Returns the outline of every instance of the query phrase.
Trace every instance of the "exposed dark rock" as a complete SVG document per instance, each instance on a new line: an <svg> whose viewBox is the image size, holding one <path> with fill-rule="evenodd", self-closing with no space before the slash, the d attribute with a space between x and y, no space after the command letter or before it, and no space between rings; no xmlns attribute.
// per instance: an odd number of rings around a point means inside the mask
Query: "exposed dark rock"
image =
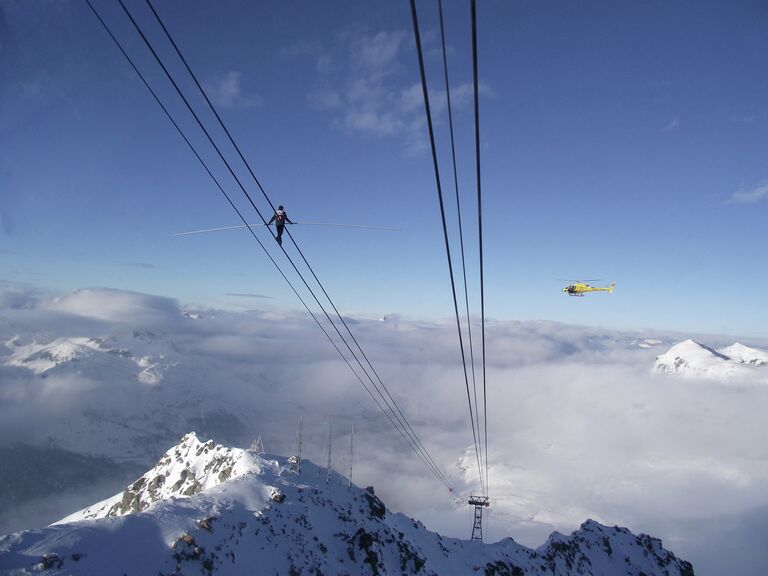
<svg viewBox="0 0 768 576"><path fill-rule="evenodd" d="M214 522L218 519L215 517L208 517L199 522L199 526L203 529L209 532L213 532L213 526Z"/></svg>
<svg viewBox="0 0 768 576"><path fill-rule="evenodd" d="M44 571L53 568L60 569L63 565L63 559L56 554L45 554L41 559L39 563L40 570Z"/></svg>
<svg viewBox="0 0 768 576"><path fill-rule="evenodd" d="M497 562L485 564L484 572L485 576L524 576L524 573L523 569L517 566L511 565L501 561L495 561Z"/></svg>
<svg viewBox="0 0 768 576"><path fill-rule="evenodd" d="M370 493L366 492L364 495L368 503L370 514L374 517L381 519L385 518L386 508L382 501L377 497L373 493L372 487Z"/></svg>

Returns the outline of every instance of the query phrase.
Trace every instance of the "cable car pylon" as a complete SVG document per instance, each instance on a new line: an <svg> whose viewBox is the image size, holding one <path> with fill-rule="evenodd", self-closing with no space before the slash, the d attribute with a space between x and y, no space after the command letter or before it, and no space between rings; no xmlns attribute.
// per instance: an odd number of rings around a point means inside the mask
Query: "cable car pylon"
<svg viewBox="0 0 768 576"><path fill-rule="evenodd" d="M468 502L469 505L474 506L474 520L471 538L472 541L477 540L482 542L483 540L482 523L483 507L489 507L489 498L486 496L476 496L470 495L470 498Z"/></svg>

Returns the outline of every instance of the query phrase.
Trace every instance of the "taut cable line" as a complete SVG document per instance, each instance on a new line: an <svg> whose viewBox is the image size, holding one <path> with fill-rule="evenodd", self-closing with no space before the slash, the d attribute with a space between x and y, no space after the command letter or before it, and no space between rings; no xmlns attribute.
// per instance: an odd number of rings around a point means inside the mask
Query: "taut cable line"
<svg viewBox="0 0 768 576"><path fill-rule="evenodd" d="M388 412L393 412L388 404L386 410L352 366L293 285L248 224L245 218L207 166L139 70L107 25L92 5L90 0L85 1L141 79L179 133L240 218L245 227L259 244L342 358L391 423L435 476L451 490L450 484L424 448L420 449L410 436L407 429L393 419ZM204 133L250 202L265 224L265 220L195 112L122 1L118 0L121 6L171 82ZM371 379L357 357L291 259L286 254L291 264L342 340L365 374ZM374 387L381 397L381 393L373 382Z"/></svg>
<svg viewBox="0 0 768 576"><path fill-rule="evenodd" d="M438 0L443 66L446 90L447 108L448 113L452 163L457 211L457 221L459 233L462 270L468 335L474 404L477 416L476 423L478 437L480 433L480 419L474 358L473 343L469 305L466 267L462 220L456 157L451 95L447 59L447 54L445 38L445 30L442 0ZM481 450L481 464L483 459Z"/></svg>
<svg viewBox="0 0 768 576"><path fill-rule="evenodd" d="M479 95L478 66L476 0L471 0L472 44L473 76L475 137L478 223L479 249L480 279L481 314L483 385L483 409L485 416L485 443L486 489L488 478L488 442L487 417L486 368L485 308L484 303L484 269L483 246L482 205L480 149Z"/></svg>
<svg viewBox="0 0 768 576"><path fill-rule="evenodd" d="M457 326L469 409L475 450L481 487L484 491L483 469L480 463L480 454L472 405L460 319L458 308L457 297L447 227L437 154L425 70L415 0L410 0L415 40L416 44L421 81L430 141L435 178L443 229L445 248L447 257Z"/></svg>
<svg viewBox="0 0 768 576"><path fill-rule="evenodd" d="M322 283L289 230L285 230L308 269L320 288L366 363L384 391L386 396L380 390L347 342L323 307L289 255L281 245L281 249L314 298L325 314L327 318L360 366L395 417L408 431L419 448L439 471L439 468L430 455L370 361ZM150 1L146 0L147 4L211 110L266 200L274 212L274 205L216 109L162 20ZM186 101L168 72L132 17L123 4L122 0L118 0L158 61L182 97ZM251 198L230 168L230 170L253 207L266 225L265 220Z"/></svg>

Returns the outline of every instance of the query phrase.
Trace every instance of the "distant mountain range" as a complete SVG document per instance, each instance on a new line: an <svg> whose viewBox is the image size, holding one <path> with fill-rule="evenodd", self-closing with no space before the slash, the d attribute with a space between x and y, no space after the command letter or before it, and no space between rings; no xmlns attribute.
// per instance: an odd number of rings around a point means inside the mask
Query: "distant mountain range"
<svg viewBox="0 0 768 576"><path fill-rule="evenodd" d="M234 444L249 444L254 432L247 427L254 417L250 406L228 402L211 387L209 378L216 368L204 368L199 360L180 348L171 336L146 330L126 330L106 336L49 338L36 334L20 334L4 341L5 355L0 361L5 367L17 369L27 380L44 382L55 377L73 388L72 395L80 400L63 421L47 421L46 426L51 429L50 442L54 447L79 453L147 464L178 436L178 430L196 428L208 436L214 435ZM185 316L187 323L196 321Z"/></svg>
<svg viewBox="0 0 768 576"><path fill-rule="evenodd" d="M113 497L71 515L48 528L0 537L0 573L10 575L40 572L49 575L153 574L158 575L324 574L329 575L420 575L483 574L489 576L693 576L693 566L662 547L662 541L647 535L635 535L625 528L604 526L589 519L569 536L554 532L543 545L533 550L507 538L492 544L441 537L405 515L390 512L371 487L362 490L334 472L327 483L325 471L305 460L299 474L288 459L199 441L192 432L164 454L155 467Z"/></svg>

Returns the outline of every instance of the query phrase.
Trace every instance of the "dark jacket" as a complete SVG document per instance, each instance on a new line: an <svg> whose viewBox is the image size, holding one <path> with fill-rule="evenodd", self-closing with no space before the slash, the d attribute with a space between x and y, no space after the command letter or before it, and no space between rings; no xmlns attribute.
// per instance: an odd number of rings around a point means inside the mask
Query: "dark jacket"
<svg viewBox="0 0 768 576"><path fill-rule="evenodd" d="M293 222L288 218L287 213L283 210L278 209L272 217L268 223L268 225L275 221L276 226L282 227L286 222L293 225Z"/></svg>

